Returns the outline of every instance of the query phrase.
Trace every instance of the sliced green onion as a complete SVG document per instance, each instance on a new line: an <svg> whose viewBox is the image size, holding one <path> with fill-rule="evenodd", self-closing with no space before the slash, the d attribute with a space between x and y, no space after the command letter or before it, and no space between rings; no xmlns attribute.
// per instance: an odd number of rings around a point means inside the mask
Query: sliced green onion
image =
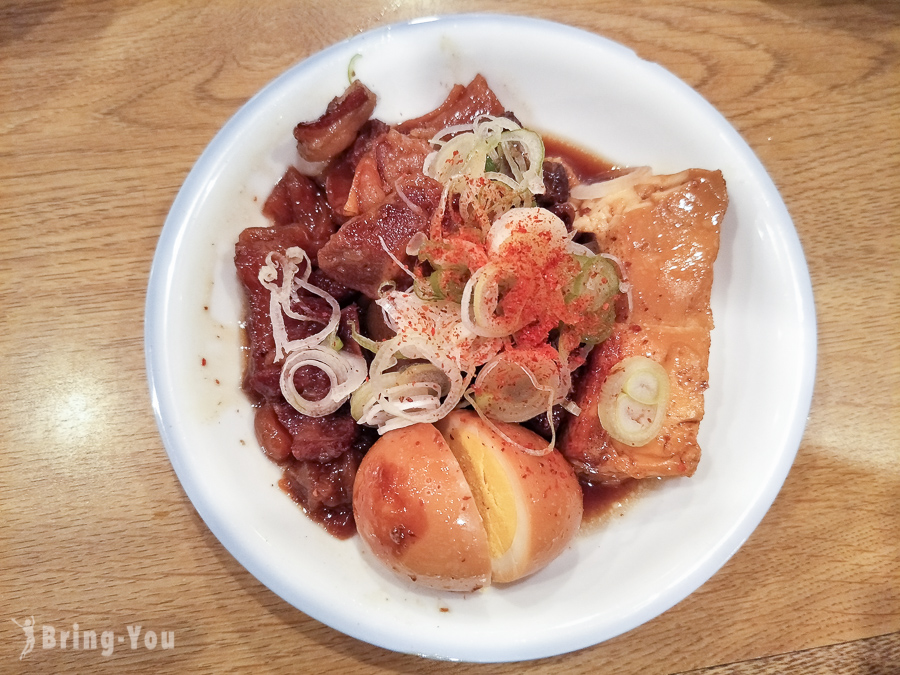
<svg viewBox="0 0 900 675"><path fill-rule="evenodd" d="M376 354L380 346L380 343L363 335L358 331L358 325L354 322L350 322L351 336L357 344L364 349Z"/></svg>
<svg viewBox="0 0 900 675"><path fill-rule="evenodd" d="M654 405L660 400L660 382L656 374L649 372L644 369L636 369L636 371L627 379L623 388L623 392L639 403L647 405Z"/></svg>
<svg viewBox="0 0 900 675"><path fill-rule="evenodd" d="M300 412L313 417L320 417L336 411L366 379L366 362L364 358L346 351L336 351L323 345L298 349L288 354L280 375L280 388L287 402ZM317 368L326 374L331 384L331 389L323 399L312 401L303 397L298 391L294 382L294 375L298 369L306 366Z"/></svg>
<svg viewBox="0 0 900 675"><path fill-rule="evenodd" d="M570 303L581 297L587 296L590 300L585 311L596 312L605 304L611 301L619 290L619 280L614 266L608 259L598 256L591 256L573 255L574 259L581 265L581 271L572 282L566 292L565 301Z"/></svg>
<svg viewBox="0 0 900 675"><path fill-rule="evenodd" d="M444 129L431 139L432 144L440 146L438 150L428 156L423 167L426 174L446 185L459 176L476 179L486 176L495 179L500 176L506 176L503 181L518 191L527 191L534 195L544 193L543 174L544 146L539 134L522 128L511 120L499 117L484 116L469 126L459 125ZM455 134L447 141L442 140L451 134Z"/></svg>
<svg viewBox="0 0 900 675"><path fill-rule="evenodd" d="M579 309L584 316L591 319L583 322L585 332L579 337L582 343L597 344L607 339L611 333L616 317L614 302L615 295L620 291L620 282L614 266L607 258L592 255L588 256L572 255L581 266L581 271L567 287L564 298L566 304L580 303Z"/></svg>
<svg viewBox="0 0 900 675"><path fill-rule="evenodd" d="M598 414L602 426L613 439L632 447L643 447L658 435L664 422L670 394L669 374L658 362L643 356L633 356L625 359L613 367L601 387Z"/></svg>
<svg viewBox="0 0 900 675"><path fill-rule="evenodd" d="M649 179L652 173L649 167L637 167L625 174L613 179L597 183L587 184L580 184L572 187L570 193L574 199L603 199L620 192L629 191L633 193L635 186Z"/></svg>
<svg viewBox="0 0 900 675"><path fill-rule="evenodd" d="M500 305L502 286L515 281L509 279L507 274L500 266L490 263L475 271L466 283L461 300L461 319L464 326L474 334L484 337L504 337L510 335L520 328L521 320L519 316L513 315L506 316L497 313Z"/></svg>
<svg viewBox="0 0 900 675"><path fill-rule="evenodd" d="M544 146L540 135L532 131L523 129L506 131L501 134L500 145L514 178L524 187L534 194L540 194L544 192L543 176Z"/></svg>
<svg viewBox="0 0 900 675"><path fill-rule="evenodd" d="M530 237L535 240L535 251L552 247L565 247L568 240L568 235L565 224L558 216L543 208L532 207L530 208L513 208L508 210L494 221L489 230L486 239L487 250L490 254L495 255L502 253L504 247L509 241L518 240L522 237Z"/></svg>
<svg viewBox="0 0 900 675"><path fill-rule="evenodd" d="M449 300L457 303L461 301L462 295L466 282L470 276L468 268L463 266L450 266L437 269L427 277L427 288L419 279L415 285L415 293L424 300Z"/></svg>
<svg viewBox="0 0 900 675"><path fill-rule="evenodd" d="M439 420L456 407L471 378L464 376L454 362L438 353L423 340L406 339L399 335L381 344L369 368L369 380L354 394L355 400L351 399L351 413L360 423L378 427L379 434L416 423L431 423ZM418 362L398 371L394 370L399 358L423 360L429 363Z"/></svg>
<svg viewBox="0 0 900 675"><path fill-rule="evenodd" d="M484 412L474 398L471 391L465 392L465 398L486 425L513 447L528 454L536 456L542 456L550 453L554 450L556 438L556 429L555 425L551 424L551 437L546 446L540 448L536 448L523 445L514 440L499 427L496 422ZM552 416L552 408L547 410L548 416Z"/></svg>
<svg viewBox="0 0 900 675"><path fill-rule="evenodd" d="M352 416L359 423L383 428L382 434L390 429L408 425L410 421L401 419L397 423L397 418L386 411L381 401L392 400L394 405L401 406L407 412L436 410L441 404L440 399L450 392L450 381L444 372L432 364L416 362L393 372L384 373L381 385L384 389L376 390L370 378L354 392L350 399Z"/></svg>
<svg viewBox="0 0 900 675"><path fill-rule="evenodd" d="M610 337L616 320L616 312L613 304L609 302L609 307L605 310L598 312L591 330L584 332L580 335L580 341L588 345L596 345L602 343Z"/></svg>
<svg viewBox="0 0 900 675"><path fill-rule="evenodd" d="M397 285L396 281L392 280L384 280L379 286L377 291L379 298L384 297L397 289Z"/></svg>
<svg viewBox="0 0 900 675"><path fill-rule="evenodd" d="M533 359L527 365L513 360L507 352L501 352L483 366L475 381L473 389L473 399L488 417L505 422L524 422L548 410L559 397L560 379L560 369L558 364L548 359Z"/></svg>
<svg viewBox="0 0 900 675"><path fill-rule="evenodd" d="M357 53L349 61L347 74L348 80L351 84L357 79L356 72L356 64L363 54Z"/></svg>

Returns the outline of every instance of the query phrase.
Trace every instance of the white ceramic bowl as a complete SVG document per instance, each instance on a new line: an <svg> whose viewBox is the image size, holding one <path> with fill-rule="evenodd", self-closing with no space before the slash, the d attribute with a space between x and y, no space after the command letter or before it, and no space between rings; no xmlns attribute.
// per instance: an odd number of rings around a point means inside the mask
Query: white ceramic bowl
<svg viewBox="0 0 900 675"><path fill-rule="evenodd" d="M264 88L227 123L198 160L174 203L160 237L149 285L146 312L146 356L153 403L161 433L175 471L198 512L225 547L266 586L305 613L349 635L389 649L443 659L507 661L544 657L587 647L631 629L669 609L711 577L751 534L773 501L794 459L808 414L815 368L815 317L809 277L799 242L785 207L763 167L735 130L698 94L662 68L642 60L625 47L586 32L549 22L504 16L466 15L385 27L344 41L298 64ZM315 118L346 87L348 64L356 54L356 75L380 96L375 115L389 123L416 116L440 104L451 85L483 73L503 103L527 125L568 140L624 165L650 165L660 173L693 167L723 170L732 200L724 224L712 300L715 321L710 362L711 381L699 438L705 453L694 478L666 482L602 528L583 535L552 565L522 583L461 595L422 591L382 571L354 539L339 542L312 523L276 485L280 471L259 452L252 429L252 407L241 391L241 297L232 264L234 242L243 227L266 224L259 207L295 153L291 130L298 121Z"/></svg>

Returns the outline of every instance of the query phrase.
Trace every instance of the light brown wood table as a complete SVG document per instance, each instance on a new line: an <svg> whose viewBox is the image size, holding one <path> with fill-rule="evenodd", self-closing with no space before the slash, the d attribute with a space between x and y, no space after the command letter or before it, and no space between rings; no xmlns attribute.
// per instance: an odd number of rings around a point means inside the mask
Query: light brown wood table
<svg viewBox="0 0 900 675"><path fill-rule="evenodd" d="M900 192L900 3L781 0L642 2L360 1L236 3L5 0L0 6L0 658L0 672L416 672L731 673L897 673L900 669ZM167 459L152 414L145 375L142 324L149 269L165 215L192 164L219 128L251 95L286 68L330 44L377 26L421 15L490 10L552 19L602 34L665 66L698 90L738 129L768 169L791 212L809 263L818 312L819 364L810 418L795 464L773 507L744 547L702 588L668 612L623 636L576 653L522 664L460 665L430 662L363 644L315 621L281 600L247 573L212 536L187 499ZM69 631L75 622L83 629L114 630L127 638L106 658L98 651L43 649L41 626ZM130 649L126 626L175 633L175 649ZM39 629L34 651L19 660L26 643L20 624L32 616Z"/></svg>

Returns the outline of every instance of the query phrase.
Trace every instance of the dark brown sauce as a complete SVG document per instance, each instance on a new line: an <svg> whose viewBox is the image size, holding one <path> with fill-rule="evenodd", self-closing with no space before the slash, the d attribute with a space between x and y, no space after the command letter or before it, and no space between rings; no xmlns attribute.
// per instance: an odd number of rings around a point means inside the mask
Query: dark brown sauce
<svg viewBox="0 0 900 675"><path fill-rule="evenodd" d="M618 485L602 485L581 481L583 495L584 511L582 525L588 527L595 527L600 525L615 516L622 516L633 501L647 490L658 484L659 480L643 480L629 479Z"/></svg>
<svg viewBox="0 0 900 675"><path fill-rule="evenodd" d="M564 160L574 172L577 178L583 182L595 182L608 180L620 175L620 167L605 159L572 144L549 135L542 135L546 158L558 157Z"/></svg>

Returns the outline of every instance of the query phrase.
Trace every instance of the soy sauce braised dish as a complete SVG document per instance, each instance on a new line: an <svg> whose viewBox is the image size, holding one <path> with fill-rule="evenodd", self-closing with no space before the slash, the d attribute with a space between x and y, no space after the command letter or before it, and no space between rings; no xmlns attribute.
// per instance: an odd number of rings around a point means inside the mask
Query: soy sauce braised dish
<svg viewBox="0 0 900 675"><path fill-rule="evenodd" d="M359 533L374 556L399 574L434 588L465 591L524 578L552 561L574 537L598 492L625 489L647 479L692 476L701 457L696 435L703 416L712 318L709 301L720 230L728 199L721 172L693 167L672 175L655 175L649 167L618 168L527 128L480 77L454 86L438 109L394 125L372 118L377 95L356 80L318 118L295 126L298 160L273 188L262 209L271 226L244 229L235 247L235 267L245 292L248 354L243 388L255 403L255 432L265 454L284 469L281 484L310 517L340 539Z"/></svg>

